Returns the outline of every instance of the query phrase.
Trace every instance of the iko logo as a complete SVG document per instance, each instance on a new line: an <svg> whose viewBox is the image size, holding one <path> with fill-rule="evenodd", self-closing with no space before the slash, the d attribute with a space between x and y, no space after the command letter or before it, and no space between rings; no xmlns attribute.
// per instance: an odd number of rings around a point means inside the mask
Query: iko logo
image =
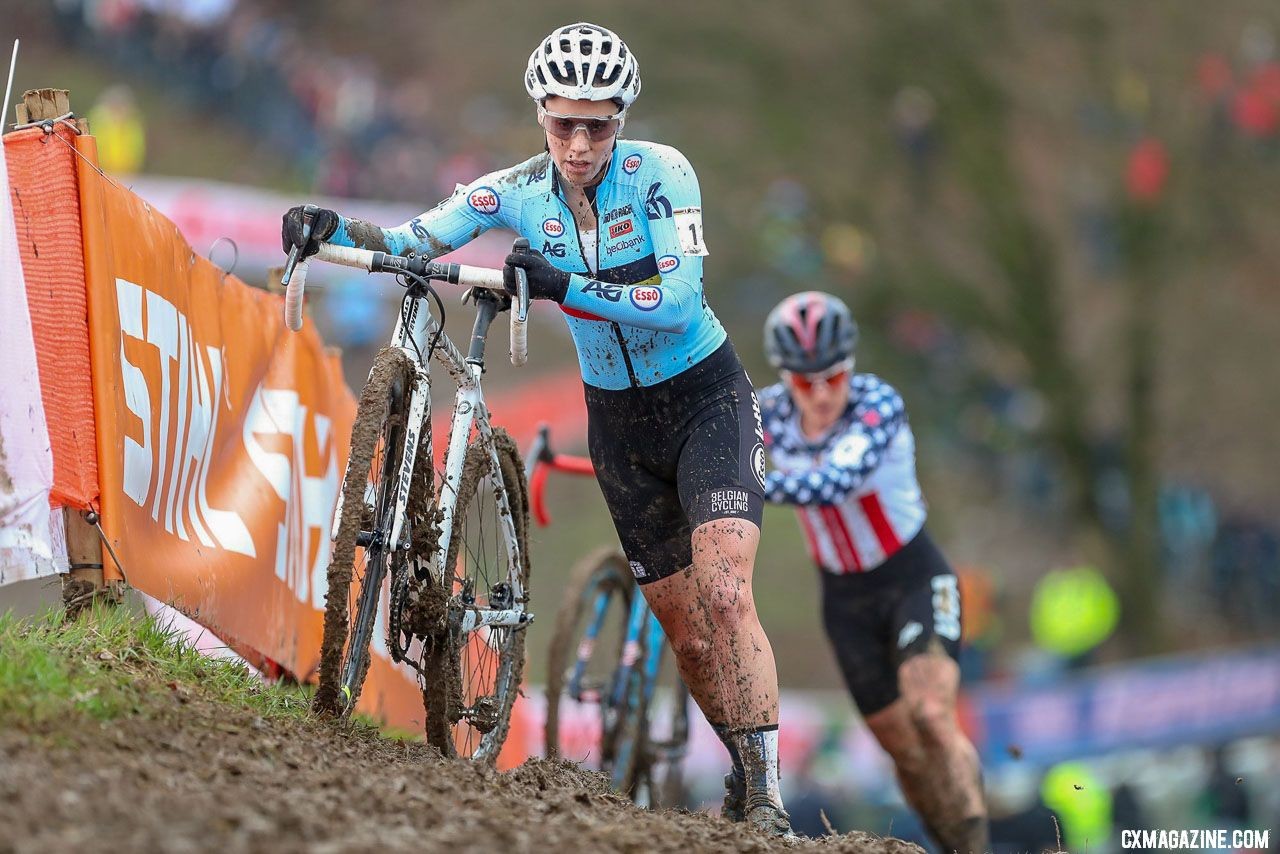
<svg viewBox="0 0 1280 854"><path fill-rule="evenodd" d="M560 219L552 217L547 219L543 222L542 229L545 234L550 237L555 238L561 237L565 231L565 227L563 223Z"/></svg>
<svg viewBox="0 0 1280 854"><path fill-rule="evenodd" d="M652 286L637 286L630 289L629 296L631 303L638 309L644 311L651 311L657 308L662 302L663 294L660 288Z"/></svg>
<svg viewBox="0 0 1280 854"><path fill-rule="evenodd" d="M672 272L678 268L680 264L679 258L673 255L665 255L658 258L657 263L657 268L660 274L667 274Z"/></svg>
<svg viewBox="0 0 1280 854"><path fill-rule="evenodd" d="M649 186L646 198L646 212L649 220L655 220L672 217L673 213L672 205L665 195L659 195L662 186L661 182L655 182Z"/></svg>
<svg viewBox="0 0 1280 854"><path fill-rule="evenodd" d="M496 214L500 208L501 202L497 192L485 185L472 191L469 195L467 200L470 207L480 213L488 215Z"/></svg>
<svg viewBox="0 0 1280 854"><path fill-rule="evenodd" d="M566 257L566 249L564 243L552 243L549 241L545 241L542 250L542 255L561 258Z"/></svg>
<svg viewBox="0 0 1280 854"><path fill-rule="evenodd" d="M635 174L641 166L643 159L641 155L637 154L633 154L624 159L622 166L623 170L626 174Z"/></svg>
<svg viewBox="0 0 1280 854"><path fill-rule="evenodd" d="M629 218L628 219L620 221L609 226L608 233L609 239L614 239L630 233L634 230L633 220Z"/></svg>

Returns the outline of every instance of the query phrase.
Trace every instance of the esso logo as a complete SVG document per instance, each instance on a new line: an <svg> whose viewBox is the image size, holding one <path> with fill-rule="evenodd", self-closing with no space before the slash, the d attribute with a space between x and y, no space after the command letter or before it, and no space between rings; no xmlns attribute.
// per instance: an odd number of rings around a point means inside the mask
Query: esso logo
<svg viewBox="0 0 1280 854"><path fill-rule="evenodd" d="M641 166L643 158L640 154L634 154L627 157L623 162L623 171L628 174L635 174Z"/></svg>
<svg viewBox="0 0 1280 854"><path fill-rule="evenodd" d="M563 222L556 218L549 218L543 222L542 229L547 236L554 238L558 238L564 234L565 228Z"/></svg>
<svg viewBox="0 0 1280 854"><path fill-rule="evenodd" d="M751 465L756 478L762 488L765 486L766 478L766 464L764 447L762 443L757 443L754 447L751 453Z"/></svg>
<svg viewBox="0 0 1280 854"><path fill-rule="evenodd" d="M478 212L484 214L496 214L500 208L500 200L497 194L491 187L479 187L471 192L468 198L468 205Z"/></svg>
<svg viewBox="0 0 1280 854"><path fill-rule="evenodd" d="M656 309L662 301L662 290L656 287L648 286L632 287L630 294L630 300L637 309L644 311L650 311Z"/></svg>
<svg viewBox="0 0 1280 854"><path fill-rule="evenodd" d="M664 255L659 258L657 262L657 266L659 273L666 274L671 272L678 268L680 261L675 255Z"/></svg>

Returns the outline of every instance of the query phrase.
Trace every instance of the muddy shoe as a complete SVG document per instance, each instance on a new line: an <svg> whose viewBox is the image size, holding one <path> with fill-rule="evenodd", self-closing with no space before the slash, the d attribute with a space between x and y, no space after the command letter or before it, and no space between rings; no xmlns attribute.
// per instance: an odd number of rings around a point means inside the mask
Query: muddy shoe
<svg viewBox="0 0 1280 854"><path fill-rule="evenodd" d="M745 782L738 776L732 772L725 775L724 780L726 791L721 811L721 817L731 822L743 822L745 815L745 809L746 793Z"/></svg>
<svg viewBox="0 0 1280 854"><path fill-rule="evenodd" d="M798 838L791 827L788 814L770 801L762 799L758 800L752 799L749 803L745 818L745 823L768 836L790 839Z"/></svg>

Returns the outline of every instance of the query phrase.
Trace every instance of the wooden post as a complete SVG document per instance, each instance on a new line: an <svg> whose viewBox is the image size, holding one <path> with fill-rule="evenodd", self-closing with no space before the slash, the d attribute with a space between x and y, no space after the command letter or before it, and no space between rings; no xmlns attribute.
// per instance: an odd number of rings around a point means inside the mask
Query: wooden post
<svg viewBox="0 0 1280 854"><path fill-rule="evenodd" d="M21 102L15 104L16 120L18 125L56 119L72 112L68 90L47 88L26 91ZM88 119L75 117L74 121L78 129L83 133L89 133Z"/></svg>
<svg viewBox="0 0 1280 854"><path fill-rule="evenodd" d="M70 571L63 579L63 600L70 613L74 613L107 591L103 569L104 550L97 530L81 511L67 507L63 514ZM21 102L16 105L17 120L19 124L53 120L71 114L69 90L48 88L25 91ZM88 132L88 120L76 119L76 125L81 132Z"/></svg>
<svg viewBox="0 0 1280 854"><path fill-rule="evenodd" d="M109 592L104 580L103 565L104 550L96 528L88 522L83 513L72 508L65 508L64 513L67 549L71 571L63 578L63 602L72 616L97 598L115 599L114 595L103 596Z"/></svg>

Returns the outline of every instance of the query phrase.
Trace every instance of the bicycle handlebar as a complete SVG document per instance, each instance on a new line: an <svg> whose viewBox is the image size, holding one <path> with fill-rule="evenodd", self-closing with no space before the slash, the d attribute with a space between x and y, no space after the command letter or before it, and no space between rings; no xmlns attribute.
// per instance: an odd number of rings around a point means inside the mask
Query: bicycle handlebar
<svg viewBox="0 0 1280 854"><path fill-rule="evenodd" d="M429 261L421 257L404 257L384 252L321 243L313 258L326 262L364 269L371 273L384 272L408 273L426 279L505 292L502 270L452 263ZM302 305L309 259L298 260L296 246L290 253L282 283L286 286L284 309L286 327L297 332L302 326ZM515 268L517 291L512 308L510 343L510 357L513 365L520 366L527 362L527 322L529 303L527 276L523 269ZM303 235L309 235L310 221L305 221Z"/></svg>
<svg viewBox="0 0 1280 854"><path fill-rule="evenodd" d="M546 509L543 495L548 471L554 470L576 475L595 476L595 469L589 458L556 453L551 451L549 443L549 429L546 424L542 424L529 454L529 461L526 472L529 482L531 508L535 519L540 527L545 527L550 524L550 516Z"/></svg>

